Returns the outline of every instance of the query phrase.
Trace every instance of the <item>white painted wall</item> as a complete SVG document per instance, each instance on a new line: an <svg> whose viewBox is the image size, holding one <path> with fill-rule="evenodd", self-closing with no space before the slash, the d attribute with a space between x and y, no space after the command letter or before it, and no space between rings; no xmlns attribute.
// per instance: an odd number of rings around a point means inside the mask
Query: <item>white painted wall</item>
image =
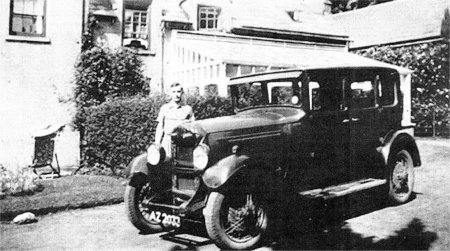
<svg viewBox="0 0 450 251"><path fill-rule="evenodd" d="M41 43L22 41L14 41L16 37L9 36L10 0L1 0L0 5L0 142L0 163L9 168L23 167L31 164L34 146L34 141L31 135L33 131L55 123L69 124L75 111L73 102L71 102L74 76L74 65L81 46L82 23L83 13L83 0L47 0L46 25L46 43ZM68 166L77 165L79 161L79 134L67 126L56 143L56 151L59 157L59 161L62 166Z"/></svg>

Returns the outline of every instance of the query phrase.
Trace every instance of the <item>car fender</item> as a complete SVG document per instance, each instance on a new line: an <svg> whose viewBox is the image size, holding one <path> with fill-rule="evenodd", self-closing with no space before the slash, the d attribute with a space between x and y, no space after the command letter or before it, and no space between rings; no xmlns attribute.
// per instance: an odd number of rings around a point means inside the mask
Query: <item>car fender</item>
<svg viewBox="0 0 450 251"><path fill-rule="evenodd" d="M251 159L245 155L237 155L233 154L219 161L215 164L206 170L202 176L203 181L208 188L212 189L216 189L225 184L228 179L241 169L245 167L247 162Z"/></svg>
<svg viewBox="0 0 450 251"><path fill-rule="evenodd" d="M147 164L147 153L144 153L140 155L132 159L132 160L127 167L125 172L127 177L131 176L136 173L143 173L146 175L150 174L149 173L149 168Z"/></svg>
<svg viewBox="0 0 450 251"><path fill-rule="evenodd" d="M413 136L413 132L412 128L407 128L395 131L390 133L384 137L384 141L382 146L380 147L379 151L382 155L386 165L388 164L389 159L391 152L401 149L405 149L410 153L413 160L414 167L421 166L421 160L419 150Z"/></svg>

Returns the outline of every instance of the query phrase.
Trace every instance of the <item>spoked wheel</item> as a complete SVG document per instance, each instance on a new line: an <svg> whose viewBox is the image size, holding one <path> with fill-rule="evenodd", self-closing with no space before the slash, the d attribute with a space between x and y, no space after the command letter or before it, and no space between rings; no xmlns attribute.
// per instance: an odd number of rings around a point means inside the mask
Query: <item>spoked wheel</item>
<svg viewBox="0 0 450 251"><path fill-rule="evenodd" d="M125 194L126 211L128 218L133 225L140 230L147 233L152 232L159 232L163 230L163 228L159 221L158 223L153 215L153 218L150 211L146 205L155 195L155 193L152 188L152 184L143 173L143 177L139 178L139 182L135 182L138 184L128 185L126 189Z"/></svg>
<svg viewBox="0 0 450 251"><path fill-rule="evenodd" d="M389 189L389 196L392 202L398 204L407 202L410 198L413 190L414 178L414 170L412 158L408 151L402 150L397 152L395 156L391 159L390 164Z"/></svg>
<svg viewBox="0 0 450 251"><path fill-rule="evenodd" d="M210 237L219 248L228 249L251 249L260 245L267 230L268 222L267 208L257 195L250 193L232 194L224 195L220 193L214 192L210 194L204 214L207 231Z"/></svg>

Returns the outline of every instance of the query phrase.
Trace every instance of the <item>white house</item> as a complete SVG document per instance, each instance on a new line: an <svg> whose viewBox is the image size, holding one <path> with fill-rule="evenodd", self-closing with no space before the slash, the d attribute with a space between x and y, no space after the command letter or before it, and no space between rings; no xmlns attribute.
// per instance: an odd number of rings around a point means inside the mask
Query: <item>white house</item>
<svg viewBox="0 0 450 251"><path fill-rule="evenodd" d="M51 125L61 124L66 125L70 123L74 109L73 103L69 102L71 96L74 76L73 72L75 61L81 47L81 37L83 25L83 0L1 0L0 5L0 148L0 164L13 169L32 164L34 145L33 132ZM55 144L55 150L58 154L59 162L61 166L77 165L79 158L79 135L66 126Z"/></svg>

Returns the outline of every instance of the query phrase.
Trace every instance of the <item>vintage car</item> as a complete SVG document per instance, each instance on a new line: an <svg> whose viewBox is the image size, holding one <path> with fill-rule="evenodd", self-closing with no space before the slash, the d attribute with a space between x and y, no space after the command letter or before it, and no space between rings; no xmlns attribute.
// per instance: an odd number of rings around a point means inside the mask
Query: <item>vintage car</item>
<svg viewBox="0 0 450 251"><path fill-rule="evenodd" d="M413 125L410 120L411 99L410 94L411 70L355 56L355 61L350 60L345 65L328 60L298 68L262 73L234 78L230 80L229 89L236 115L203 120L184 124L175 129L172 136L172 158L166 158L164 148L156 144L150 145L146 154L137 157L130 163L131 179L125 194L127 213L130 221L139 229L146 232L175 231L190 222L203 223L209 236L218 247L226 249L250 249L262 244L269 229L277 222L283 222L285 209L290 202L297 200L329 200L374 188L381 190L392 203L405 203L411 198L414 180L414 168L421 165L419 152L413 137Z"/></svg>

